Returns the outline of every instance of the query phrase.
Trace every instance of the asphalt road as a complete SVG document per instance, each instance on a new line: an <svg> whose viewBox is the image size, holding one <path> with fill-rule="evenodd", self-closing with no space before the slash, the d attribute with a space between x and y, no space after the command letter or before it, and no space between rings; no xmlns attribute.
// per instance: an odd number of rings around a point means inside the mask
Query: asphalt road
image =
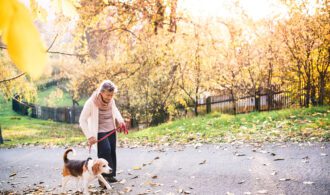
<svg viewBox="0 0 330 195"><path fill-rule="evenodd" d="M109 193L114 194L236 194L309 194L322 195L330 194L330 143L300 143L279 144L266 144L262 146L247 144L235 144L176 146L121 148L117 149L118 166L117 177L121 182L112 184L113 188ZM65 148L26 147L26 148L0 149L0 194L7 194L11 192L15 194L40 193L50 194L60 192L62 157ZM77 156L68 156L72 159L87 159L88 151L84 148L76 148ZM102 192L95 181L90 189L95 193ZM74 189L72 184L69 189Z"/></svg>

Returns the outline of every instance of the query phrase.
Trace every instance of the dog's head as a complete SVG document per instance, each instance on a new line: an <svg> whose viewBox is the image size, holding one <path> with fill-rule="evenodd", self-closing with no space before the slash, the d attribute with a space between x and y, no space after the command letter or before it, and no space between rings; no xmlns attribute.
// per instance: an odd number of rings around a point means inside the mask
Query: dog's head
<svg viewBox="0 0 330 195"><path fill-rule="evenodd" d="M101 158L97 159L96 159L89 162L91 167L91 169L94 175L97 175L105 173L105 174L109 174L113 171L112 170L109 166L107 161L105 159Z"/></svg>

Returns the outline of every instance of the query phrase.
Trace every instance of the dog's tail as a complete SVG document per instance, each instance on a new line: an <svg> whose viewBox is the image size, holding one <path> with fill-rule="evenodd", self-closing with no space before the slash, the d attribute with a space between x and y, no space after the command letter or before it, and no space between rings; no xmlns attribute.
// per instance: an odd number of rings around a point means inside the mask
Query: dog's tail
<svg viewBox="0 0 330 195"><path fill-rule="evenodd" d="M73 152L74 157L76 153L74 149L70 148L68 149L64 152L63 159L65 164L66 163L70 160L67 158L67 156L69 152Z"/></svg>

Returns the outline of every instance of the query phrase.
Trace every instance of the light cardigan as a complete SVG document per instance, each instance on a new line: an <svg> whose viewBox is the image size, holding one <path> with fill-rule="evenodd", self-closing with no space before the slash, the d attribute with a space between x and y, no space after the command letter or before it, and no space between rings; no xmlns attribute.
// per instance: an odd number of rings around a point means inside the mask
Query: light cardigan
<svg viewBox="0 0 330 195"><path fill-rule="evenodd" d="M79 122L81 128L83 132L87 139L93 136L97 139L98 128L99 122L99 109L95 104L93 100L93 96L91 96L86 102L80 115ZM123 123L124 121L117 107L116 106L114 99L112 99L111 102L112 106L111 107L112 109L113 121L116 128L116 119L118 123Z"/></svg>

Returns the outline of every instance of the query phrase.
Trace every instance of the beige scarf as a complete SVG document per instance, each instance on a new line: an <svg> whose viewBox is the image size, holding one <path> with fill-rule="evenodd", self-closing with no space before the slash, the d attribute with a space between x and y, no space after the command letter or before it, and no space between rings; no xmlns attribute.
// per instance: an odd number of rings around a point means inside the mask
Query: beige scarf
<svg viewBox="0 0 330 195"><path fill-rule="evenodd" d="M100 93L98 93L95 91L92 96L94 104L100 109L103 110L109 110L111 106L109 101L109 103L104 102Z"/></svg>

